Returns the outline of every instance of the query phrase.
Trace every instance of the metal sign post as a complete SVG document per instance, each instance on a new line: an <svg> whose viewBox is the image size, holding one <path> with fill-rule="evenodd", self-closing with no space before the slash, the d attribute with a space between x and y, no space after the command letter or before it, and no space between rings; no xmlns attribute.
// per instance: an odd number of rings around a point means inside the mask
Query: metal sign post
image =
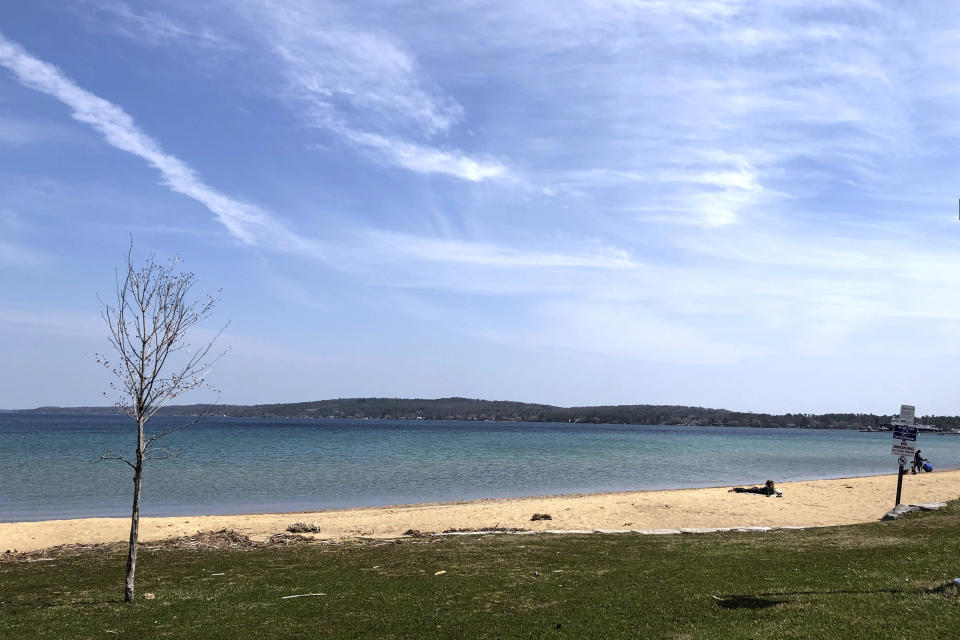
<svg viewBox="0 0 960 640"><path fill-rule="evenodd" d="M901 504L902 484L902 480L904 475L905 465L906 460L901 455L900 460L898 475L897 489L896 492L895 506L899 505Z"/></svg>
<svg viewBox="0 0 960 640"><path fill-rule="evenodd" d="M915 415L915 407L910 405L901 405L900 418L892 420L893 431L892 454L898 456L899 467L895 506L901 504L902 482L905 466L909 458L914 455L917 429L914 425Z"/></svg>

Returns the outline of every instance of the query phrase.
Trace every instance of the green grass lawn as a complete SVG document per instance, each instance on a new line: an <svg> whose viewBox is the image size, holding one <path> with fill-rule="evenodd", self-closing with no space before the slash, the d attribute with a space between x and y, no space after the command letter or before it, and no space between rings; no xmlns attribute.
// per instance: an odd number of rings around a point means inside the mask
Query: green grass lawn
<svg viewBox="0 0 960 640"><path fill-rule="evenodd" d="M56 553L52 561L22 556L0 562L0 637L7 638L612 638L952 638L960 636L960 588L942 586L960 575L960 507L956 501L945 511L914 515L895 522L799 531L671 535L509 535L408 539L398 543L293 544L237 550L142 546L136 604L121 603L124 555L119 549ZM283 596L308 593L326 594L285 600Z"/></svg>

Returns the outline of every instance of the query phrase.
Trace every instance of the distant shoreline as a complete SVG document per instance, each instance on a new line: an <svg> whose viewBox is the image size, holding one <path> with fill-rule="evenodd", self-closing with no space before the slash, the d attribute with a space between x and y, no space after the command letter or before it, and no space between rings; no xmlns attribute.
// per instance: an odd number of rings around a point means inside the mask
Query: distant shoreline
<svg viewBox="0 0 960 640"><path fill-rule="evenodd" d="M887 427L869 430L856 427L831 427L811 426L803 427L772 424L754 425L673 424L667 423L614 423L592 422L570 422L535 420L518 420L414 418L337 417L319 416L304 417L292 416L262 416L246 415L240 416L222 415L170 414L158 413L156 417L167 418L199 418L196 424L201 425L212 419L279 421L286 420L297 420L311 422L331 421L350 422L401 422L424 423L447 423L454 422L468 424L485 423L596 427L708 427L721 428L732 427L748 429L774 429L816 431L858 431L866 433L889 434L893 431ZM47 413L36 410L0 411L0 417L20 415L29 416L74 416L88 418L102 417L113 418L125 416L121 413L76 413L64 412Z"/></svg>
<svg viewBox="0 0 960 640"><path fill-rule="evenodd" d="M435 399L363 398L343 398L304 402L254 405L179 405L164 407L157 415L192 417L207 415L213 417L283 419L336 419L425 420L468 422L507 422L671 426L719 426L814 429L875 429L889 426L892 416L867 413L826 413L822 414L794 413L774 414L678 405L608 405L568 407L531 403L451 397ZM48 406L31 409L3 410L1 415L123 415L117 407L61 407ZM960 429L960 416L922 416L920 422L939 429Z"/></svg>
<svg viewBox="0 0 960 640"><path fill-rule="evenodd" d="M810 527L855 524L876 521L893 506L896 474L780 483L784 498L729 493L725 487L507 498L299 512L145 518L141 519L141 541L145 543L210 530L233 529L259 540L284 531L295 520L316 521L320 528L317 538L343 540L360 537L391 538L402 536L406 531L441 532L452 529L482 530L493 527L520 528L535 531L557 531L632 530L661 533L678 532L682 529L745 527ZM9 550L28 551L66 544L91 544L124 541L129 531L129 518L85 518L79 519L0 523L0 553ZM903 502L910 503L953 500L960 497L960 469L905 477ZM533 513L551 514L551 520L530 521Z"/></svg>
<svg viewBox="0 0 960 640"><path fill-rule="evenodd" d="M737 425L691 424L612 422L571 422L536 420L521 420L413 418L338 417L320 416L301 417L295 416L259 416L249 415L239 416L223 415L171 414L158 413L157 417L174 418L199 418L196 425L202 425L206 421L213 419L280 421L287 420L296 420L314 422L329 421L352 422L402 422L425 423L447 423L454 422L468 424L486 423L597 427L702 427L725 428L796 430L813 431L855 431L867 433L888 434L893 433L891 428L866 429L855 426L841 427L805 426L769 424L753 425ZM102 417L117 417L126 415L121 413L74 413L64 412L47 413L36 410L22 411L0 411L0 418L4 415L53 416Z"/></svg>

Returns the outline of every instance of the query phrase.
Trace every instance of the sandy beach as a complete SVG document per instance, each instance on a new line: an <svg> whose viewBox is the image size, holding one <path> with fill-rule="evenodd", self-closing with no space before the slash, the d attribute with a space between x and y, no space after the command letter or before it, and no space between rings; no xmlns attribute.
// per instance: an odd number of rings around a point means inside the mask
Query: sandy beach
<svg viewBox="0 0 960 640"><path fill-rule="evenodd" d="M316 521L322 530L317 537L338 540L363 536L388 538L398 536L410 529L436 533L451 529L480 529L494 527L512 527L536 530L661 529L733 527L804 527L852 524L876 521L894 505L896 474L880 476L777 483L784 497L776 498L728 492L728 487L501 499L293 513L222 515L146 518L141 519L140 540L146 542L193 534L204 530L234 529L258 541L283 531L294 521ZM124 541L129 533L129 518L88 518L82 519L0 523L0 553L7 550L28 551L66 544L85 544ZM903 502L909 504L960 498L960 469L904 477ZM552 520L530 521L533 513L550 513Z"/></svg>

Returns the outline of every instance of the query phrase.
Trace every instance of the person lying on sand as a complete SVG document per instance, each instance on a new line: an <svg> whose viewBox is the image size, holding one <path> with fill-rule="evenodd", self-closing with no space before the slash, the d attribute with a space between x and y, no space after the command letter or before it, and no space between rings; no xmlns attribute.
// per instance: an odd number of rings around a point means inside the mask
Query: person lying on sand
<svg viewBox="0 0 960 640"><path fill-rule="evenodd" d="M731 488L728 492L745 493L752 493L761 494L769 497L773 496L782 497L782 491L777 489L773 480L767 480L764 485L751 487L739 487Z"/></svg>

